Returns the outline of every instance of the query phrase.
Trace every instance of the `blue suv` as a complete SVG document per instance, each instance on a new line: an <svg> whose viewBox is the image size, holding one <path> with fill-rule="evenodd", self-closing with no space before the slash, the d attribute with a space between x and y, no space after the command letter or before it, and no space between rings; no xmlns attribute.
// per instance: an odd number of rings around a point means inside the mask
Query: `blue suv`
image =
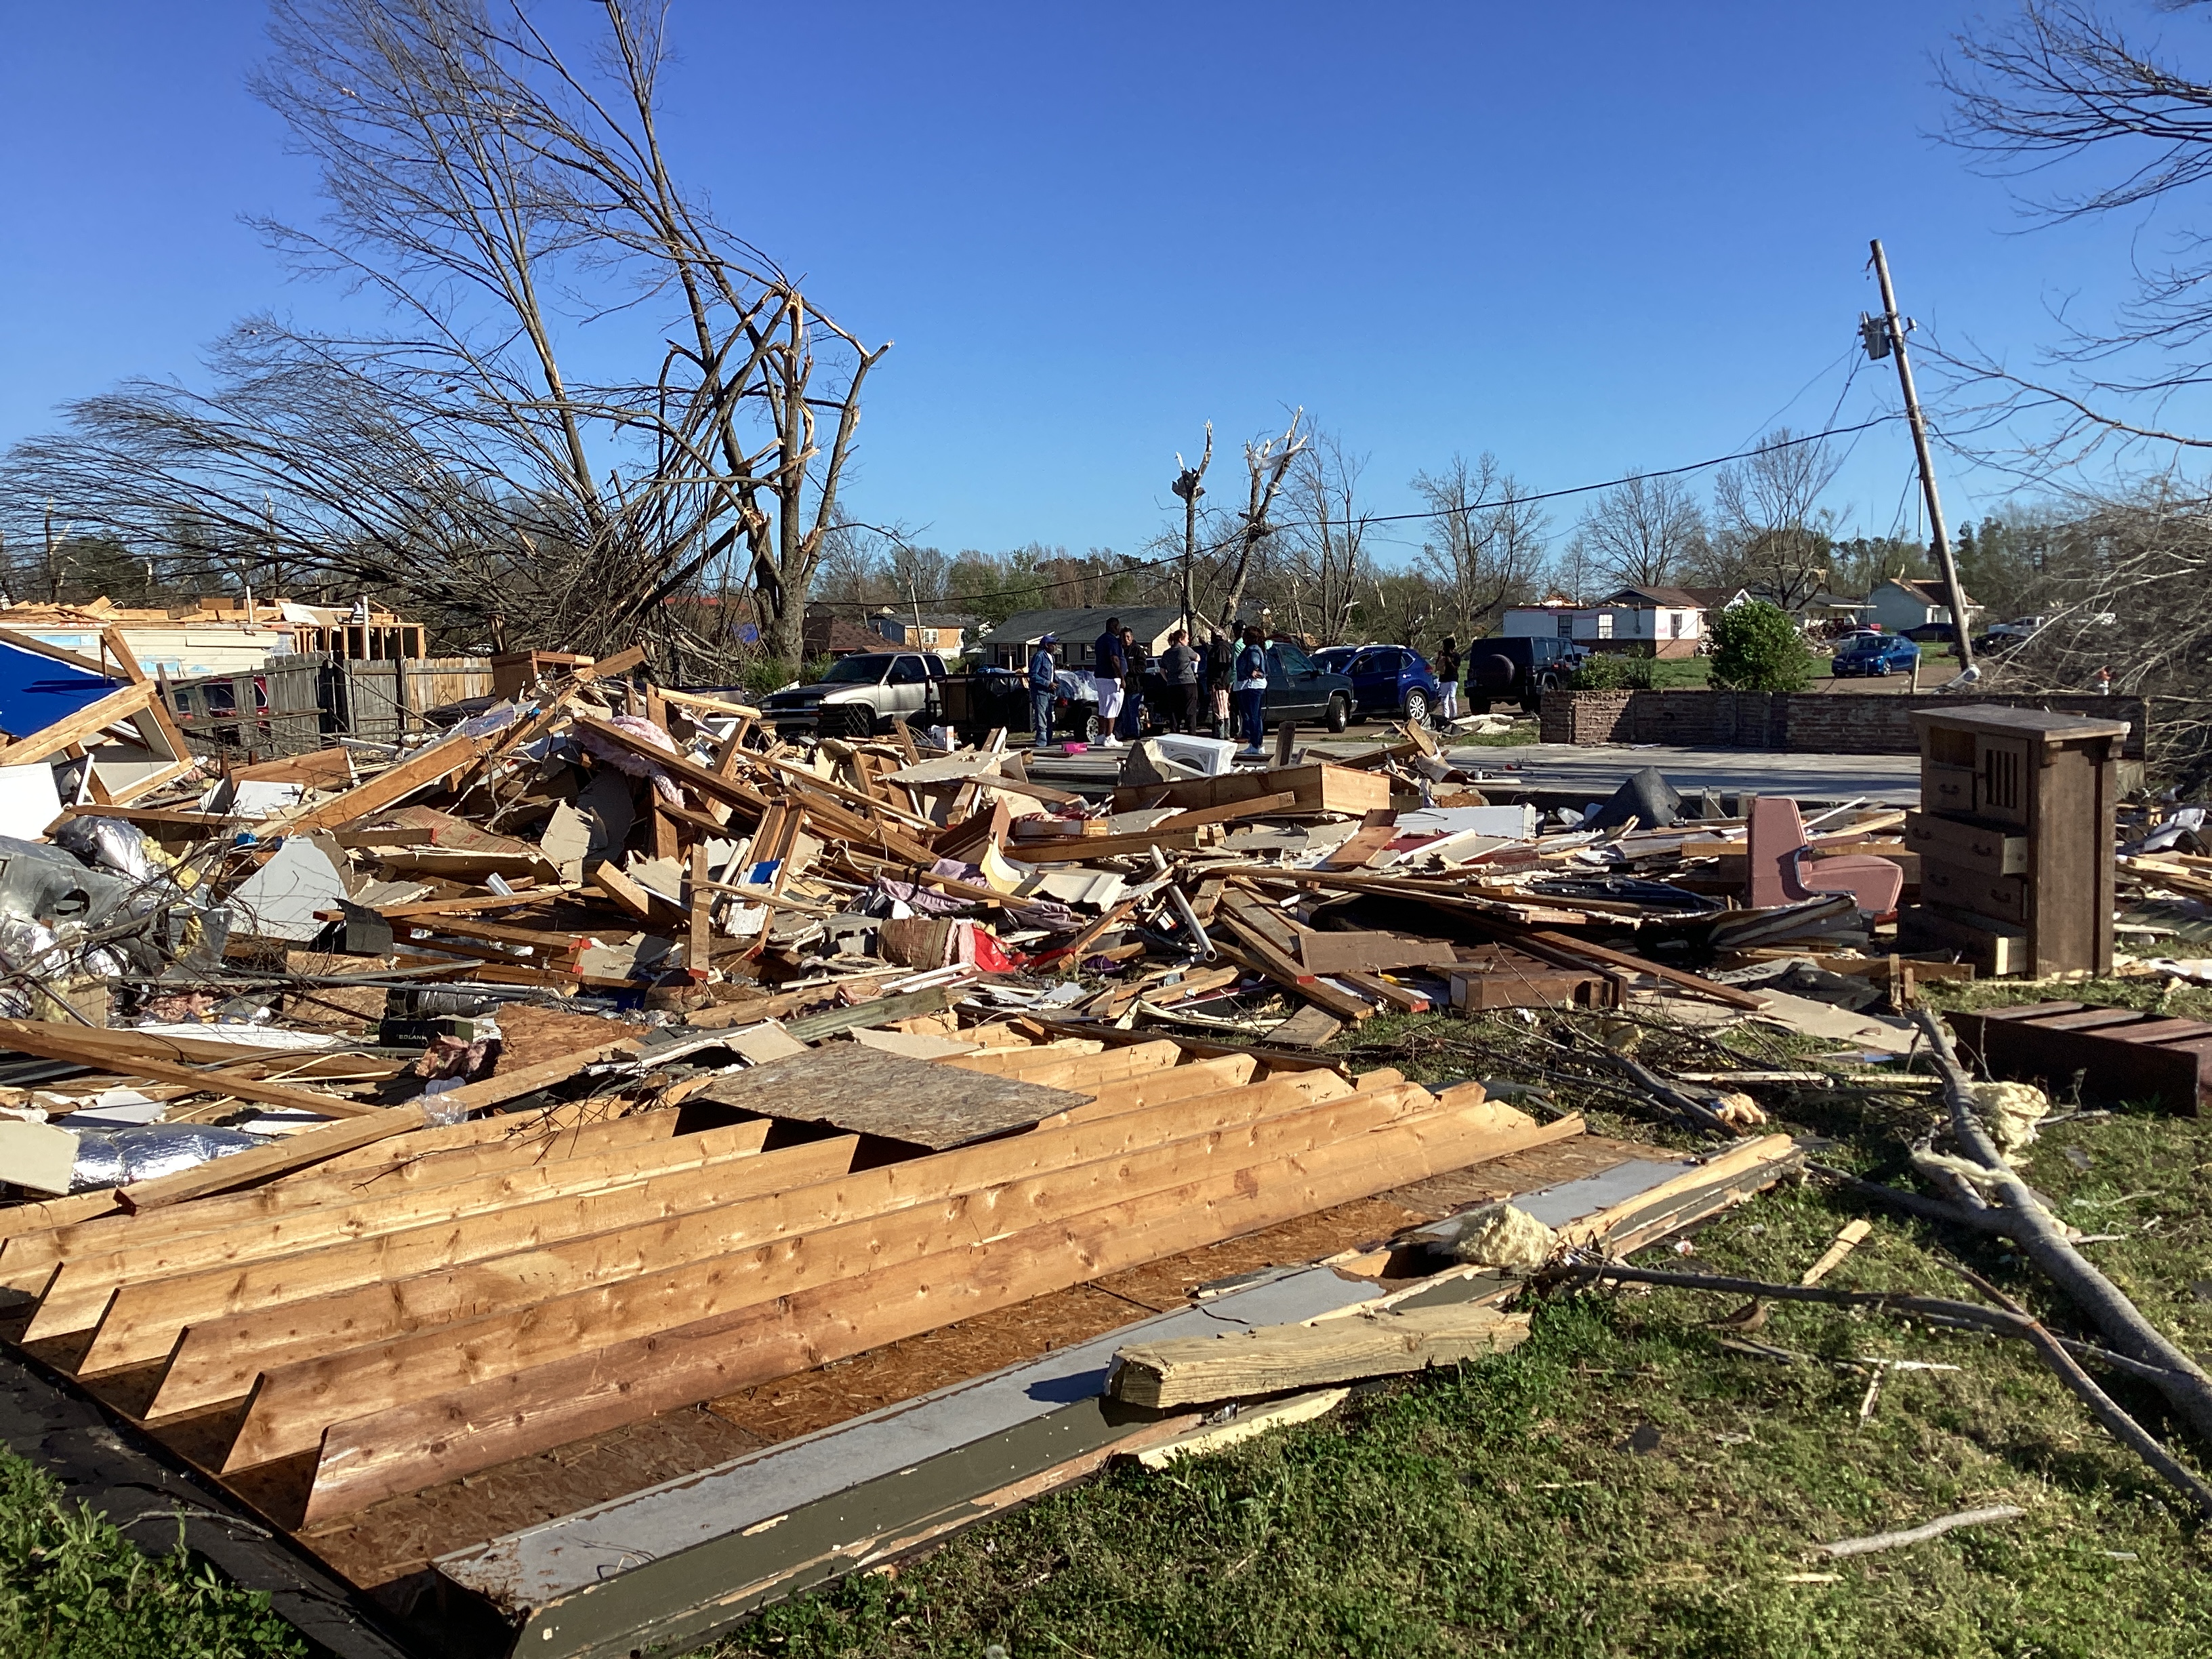
<svg viewBox="0 0 2212 1659"><path fill-rule="evenodd" d="M1442 703L1442 685L1428 662L1418 653L1399 645L1336 646L1315 653L1315 665L1346 676L1352 682L1355 705L1359 719L1401 714L1409 720L1427 721Z"/></svg>
<svg viewBox="0 0 2212 1659"><path fill-rule="evenodd" d="M1833 677L1886 676L1896 672L1911 672L1917 664L1920 648L1911 641L1902 636L1882 634L1856 634L1846 637L1838 647L1831 665Z"/></svg>

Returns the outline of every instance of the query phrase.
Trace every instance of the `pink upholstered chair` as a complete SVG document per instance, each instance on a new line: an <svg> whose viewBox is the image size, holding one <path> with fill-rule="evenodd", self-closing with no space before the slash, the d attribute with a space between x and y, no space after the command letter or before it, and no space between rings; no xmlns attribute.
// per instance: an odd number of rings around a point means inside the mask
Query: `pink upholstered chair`
<svg viewBox="0 0 2212 1659"><path fill-rule="evenodd" d="M1860 908L1881 918L1896 910L1903 884L1903 870L1895 862L1866 854L1839 854L1819 859L1808 858L1809 844L1796 802L1789 797L1760 797L1751 802L1747 834L1751 906L1755 908L1771 908L1824 895L1850 893Z"/></svg>

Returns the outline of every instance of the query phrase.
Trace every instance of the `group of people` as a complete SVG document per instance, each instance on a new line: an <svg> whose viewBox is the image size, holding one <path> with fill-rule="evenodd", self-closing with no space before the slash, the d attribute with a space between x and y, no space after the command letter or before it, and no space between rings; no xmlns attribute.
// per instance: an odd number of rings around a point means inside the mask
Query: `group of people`
<svg viewBox="0 0 2212 1659"><path fill-rule="evenodd" d="M1247 626L1237 641L1217 628L1203 647L1193 644L1186 630L1175 630L1157 664L1171 700L1164 714L1176 731L1227 737L1232 722L1248 753L1261 750L1268 662L1267 636L1256 624ZM1115 750L1136 740L1141 733L1142 677L1149 663L1133 631L1115 617L1094 644L1092 676L1098 693L1097 714L1105 729L1098 746ZM1030 656L1027 676L1036 747L1050 744L1060 668L1057 635L1047 634L1038 641Z"/></svg>

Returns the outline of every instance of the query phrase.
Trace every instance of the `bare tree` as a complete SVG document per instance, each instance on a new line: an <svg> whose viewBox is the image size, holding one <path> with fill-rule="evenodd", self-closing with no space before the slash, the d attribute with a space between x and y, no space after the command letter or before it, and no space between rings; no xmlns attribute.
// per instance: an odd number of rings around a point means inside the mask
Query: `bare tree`
<svg viewBox="0 0 2212 1659"><path fill-rule="evenodd" d="M1610 580L1624 586L1666 586L1680 580L1686 562L1698 555L1706 534L1703 510L1676 478L1631 477L1601 494L1577 523L1576 540L1584 543L1589 562Z"/></svg>
<svg viewBox="0 0 2212 1659"><path fill-rule="evenodd" d="M1184 504L1184 522L1180 574L1180 605L1184 627L1191 629L1196 617L1194 586L1198 551L1197 532L1200 501L1205 494L1203 478L1210 465L1212 449L1212 424L1206 422L1204 448L1196 466L1187 465L1180 451L1176 457L1177 473L1170 489Z"/></svg>
<svg viewBox="0 0 2212 1659"><path fill-rule="evenodd" d="M1219 538L1220 561L1218 625L1224 629L1232 629L1243 602L1247 585L1278 528L1269 516L1291 470L1310 441L1302 430L1303 408L1294 411L1281 437L1254 439L1244 445L1249 484L1247 502Z"/></svg>
<svg viewBox="0 0 2212 1659"><path fill-rule="evenodd" d="M1820 499L1841 465L1825 441L1804 441L1784 428L1777 429L1744 461L1720 469L1715 478L1714 501L1722 556L1732 565L1739 580L1784 609L1796 612L1819 593L1827 581L1834 532L1834 515L1820 506Z"/></svg>
<svg viewBox="0 0 2212 1659"><path fill-rule="evenodd" d="M1374 515L1360 501L1358 486L1367 459L1348 451L1337 435L1316 432L1311 445L1299 454L1285 492L1286 524L1285 550L1276 580L1284 588L1294 631L1328 644L1340 641L1362 595L1376 580L1365 544Z"/></svg>
<svg viewBox="0 0 2212 1659"><path fill-rule="evenodd" d="M1479 634L1494 614L1534 580L1546 555L1548 517L1486 452L1471 465L1457 454L1438 473L1417 473L1412 486L1430 508L1431 539L1424 544L1419 561L1439 588L1440 629L1466 638Z"/></svg>
<svg viewBox="0 0 2212 1659"><path fill-rule="evenodd" d="M318 333L261 316L241 325L213 352L209 391L142 380L70 406L68 430L20 447L10 460L20 488L56 494L88 524L184 558L204 550L172 533L186 520L230 540L252 532L291 566L319 568L329 586L384 591L524 641L599 650L641 640L670 666L714 652L667 603L720 563L736 567L776 654L796 656L805 599L838 511L868 372L883 354L819 312L772 258L726 230L674 179L659 134L663 12L641 0L599 0L602 28L584 70L554 48L520 0L275 0L271 55L251 84L319 166L327 211L319 227L260 226L301 274L333 277L389 309L387 328ZM587 379L562 354L578 326L623 313L647 319L660 337L633 373Z"/></svg>

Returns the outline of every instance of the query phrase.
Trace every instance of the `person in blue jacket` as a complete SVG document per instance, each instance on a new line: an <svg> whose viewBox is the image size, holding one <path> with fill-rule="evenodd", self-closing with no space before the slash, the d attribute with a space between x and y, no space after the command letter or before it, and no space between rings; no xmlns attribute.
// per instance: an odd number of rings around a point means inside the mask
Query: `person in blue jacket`
<svg viewBox="0 0 2212 1659"><path fill-rule="evenodd" d="M1057 665L1054 653L1056 636L1048 633L1038 641L1029 661L1027 681L1032 713L1035 749L1042 750L1051 743L1056 689Z"/></svg>
<svg viewBox="0 0 2212 1659"><path fill-rule="evenodd" d="M1257 624L1247 626L1235 663L1234 694L1240 730L1244 740L1244 753L1261 753L1264 731L1264 698L1267 685L1267 665L1264 635Z"/></svg>

